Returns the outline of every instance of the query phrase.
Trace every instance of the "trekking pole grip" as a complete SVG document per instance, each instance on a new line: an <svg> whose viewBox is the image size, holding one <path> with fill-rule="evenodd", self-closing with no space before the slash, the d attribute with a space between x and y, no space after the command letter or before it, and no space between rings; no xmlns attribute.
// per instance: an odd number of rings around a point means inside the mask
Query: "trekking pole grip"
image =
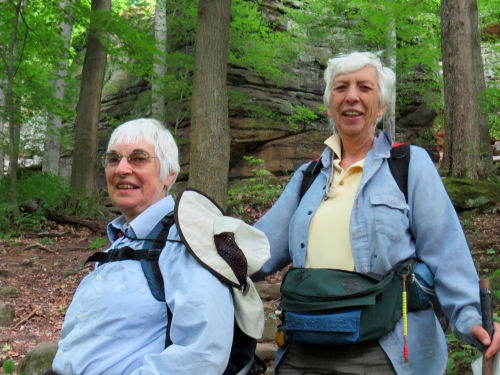
<svg viewBox="0 0 500 375"><path fill-rule="evenodd" d="M479 283L480 291L480 299L482 318L482 326L487 332L491 339L493 336L494 329L493 322L493 316L492 309L490 283L488 279L480 279ZM486 359L483 354L482 369L482 375L493 375L494 358Z"/></svg>

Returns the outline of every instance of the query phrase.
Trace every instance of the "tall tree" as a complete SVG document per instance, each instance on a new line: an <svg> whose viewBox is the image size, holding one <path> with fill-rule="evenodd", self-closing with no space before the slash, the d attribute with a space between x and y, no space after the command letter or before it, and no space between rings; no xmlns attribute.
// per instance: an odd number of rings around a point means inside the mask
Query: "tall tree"
<svg viewBox="0 0 500 375"><path fill-rule="evenodd" d="M5 96L4 92L3 87L5 87L5 80L0 77L0 181L4 175L4 161L5 157L4 148L4 124L5 124L4 120Z"/></svg>
<svg viewBox="0 0 500 375"><path fill-rule="evenodd" d="M189 186L200 189L208 194L222 207L226 207L230 146L228 111L227 80L227 70L231 0L200 0L198 7L198 25L196 38L195 63L193 82L193 91L191 103L192 116L191 120Z"/></svg>
<svg viewBox="0 0 500 375"><path fill-rule="evenodd" d="M61 143L60 136L60 130L63 122L61 114L50 113L47 125L47 131L44 144L44 156L42 164L42 171L57 175L59 171L59 163ZM55 77L52 82L52 87L54 91L54 97L58 102L62 102L65 92L66 76L68 75L69 53L69 49L72 30L72 25L63 19L60 24L62 44L63 44L62 50L66 52L67 58L62 58L59 62L55 72ZM62 0L59 4L63 14L71 0Z"/></svg>
<svg viewBox="0 0 500 375"><path fill-rule="evenodd" d="M19 216L19 213L17 197L17 177L19 152L20 130L20 126L15 117L14 90L13 92L15 71L15 51L18 41L18 31L19 19L21 14L22 4L22 0L18 0L17 3L12 3L15 7L14 19L10 43L8 47L7 78L6 109L8 113L9 135L9 164L10 186L10 196L13 209L13 213L15 217Z"/></svg>
<svg viewBox="0 0 500 375"><path fill-rule="evenodd" d="M152 82L152 116L163 123L165 122L165 115L166 111L165 104L165 97L164 93L165 89L166 60L167 46L167 32L166 9L166 0L157 0L155 10L155 37L156 43L159 53L155 56L154 69L154 74Z"/></svg>
<svg viewBox="0 0 500 375"><path fill-rule="evenodd" d="M91 0L91 15L86 52L82 72L81 85L75 125L74 139L73 160L71 178L71 187L75 197L90 195L96 191L96 181L95 177L97 156L97 135L102 91L107 58L107 54L101 41L102 32L100 19L103 19L103 12L109 12L111 5L111 0Z"/></svg>
<svg viewBox="0 0 500 375"><path fill-rule="evenodd" d="M488 151L489 141L484 133L488 134L487 118L480 104L484 94L485 85L479 37L476 0L442 0L441 7L442 51L445 109L445 142L443 162L442 167L447 170L450 176L458 177L475 178L485 176L487 169L488 162L491 163L491 150Z"/></svg>
<svg viewBox="0 0 500 375"><path fill-rule="evenodd" d="M4 77L0 75L0 180L3 179L5 171L4 166L5 160L4 137L4 129L6 117L5 98L5 93L3 88L6 87L6 81ZM0 0L0 4L2 7L6 5L6 0ZM4 22L2 22L1 25L4 26Z"/></svg>

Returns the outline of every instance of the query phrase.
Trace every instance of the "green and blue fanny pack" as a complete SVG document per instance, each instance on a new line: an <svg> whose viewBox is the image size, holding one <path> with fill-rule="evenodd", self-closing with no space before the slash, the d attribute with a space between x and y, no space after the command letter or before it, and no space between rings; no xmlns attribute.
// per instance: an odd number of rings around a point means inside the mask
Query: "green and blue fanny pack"
<svg viewBox="0 0 500 375"><path fill-rule="evenodd" d="M401 319L403 312L403 276L406 280L407 304L407 311L416 311L431 307L429 290L419 282L414 272L415 263L426 267L425 264L410 260L398 264L386 275L365 274L331 269L293 268L288 271L283 280L281 287L281 302L279 308L282 312L282 324L279 328L277 338L278 345L283 346L290 340L311 344L340 345L350 344L377 339L392 331L397 322Z"/></svg>

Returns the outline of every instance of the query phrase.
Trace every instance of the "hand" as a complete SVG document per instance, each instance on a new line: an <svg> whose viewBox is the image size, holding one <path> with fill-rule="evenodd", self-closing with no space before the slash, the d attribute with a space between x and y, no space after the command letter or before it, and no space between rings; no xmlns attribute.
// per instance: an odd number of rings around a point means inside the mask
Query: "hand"
<svg viewBox="0 0 500 375"><path fill-rule="evenodd" d="M472 327L471 331L471 335L483 344L487 349L483 354L484 358L488 359L493 358L500 348L500 324L494 321L494 330L493 339L491 340L488 334L480 324L476 325Z"/></svg>

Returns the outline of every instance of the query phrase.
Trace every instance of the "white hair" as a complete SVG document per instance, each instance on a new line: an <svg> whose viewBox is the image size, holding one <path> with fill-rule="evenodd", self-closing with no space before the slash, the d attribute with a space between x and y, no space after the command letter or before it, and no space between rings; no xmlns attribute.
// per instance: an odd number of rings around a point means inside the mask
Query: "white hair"
<svg viewBox="0 0 500 375"><path fill-rule="evenodd" d="M395 87L395 73L389 68L383 66L380 60L375 54L368 52L353 52L347 55L329 59L327 67L324 73L324 78L326 85L323 97L325 106L329 107L330 101L330 96L334 79L339 74L344 74L353 72L368 66L374 67L377 73L377 79L380 92L380 105L383 106L390 103L394 100L393 95Z"/></svg>
<svg viewBox="0 0 500 375"><path fill-rule="evenodd" d="M178 154L178 148L174 139L170 132L158 120L147 118L141 118L126 122L116 128L112 133L108 143L107 152L111 151L112 146L119 142L127 144L136 143L144 141L153 145L156 156L159 160L160 164L160 180L165 180L167 176L173 173L178 174L180 170Z"/></svg>

